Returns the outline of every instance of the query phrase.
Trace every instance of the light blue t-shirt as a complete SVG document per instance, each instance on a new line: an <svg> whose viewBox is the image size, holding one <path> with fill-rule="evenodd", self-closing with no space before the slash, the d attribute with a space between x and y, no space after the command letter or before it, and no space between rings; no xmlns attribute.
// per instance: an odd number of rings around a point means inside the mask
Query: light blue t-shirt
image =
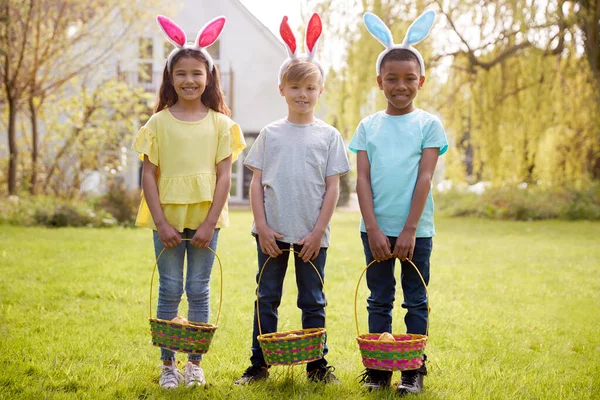
<svg viewBox="0 0 600 400"><path fill-rule="evenodd" d="M444 154L448 148L447 138L441 121L435 116L420 109L417 109L407 115L393 116L381 111L362 119L348 148L353 152L366 151L370 162L370 175L376 221L380 229L388 236L397 237L403 229L410 211L413 193L416 183L423 148L439 148L439 155ZM431 189L416 231L416 237L430 237L435 235L433 216L434 207ZM361 217L360 231L366 232L364 221Z"/></svg>

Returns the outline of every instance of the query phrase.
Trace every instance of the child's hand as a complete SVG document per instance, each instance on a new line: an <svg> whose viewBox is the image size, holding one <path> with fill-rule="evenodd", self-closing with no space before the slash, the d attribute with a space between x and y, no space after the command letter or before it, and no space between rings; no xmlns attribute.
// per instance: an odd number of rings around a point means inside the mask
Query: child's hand
<svg viewBox="0 0 600 400"><path fill-rule="evenodd" d="M165 248L169 248L176 247L182 241L180 233L171 225L166 222L158 226L157 227L157 231L159 238L161 242Z"/></svg>
<svg viewBox="0 0 600 400"><path fill-rule="evenodd" d="M302 248L298 256L305 262L316 259L320 251L321 240L323 235L316 232L312 231L295 244L302 246Z"/></svg>
<svg viewBox="0 0 600 400"><path fill-rule="evenodd" d="M401 261L407 259L412 260L415 245L416 237L416 230L408 229L405 228L400 234L397 239L394 248L393 257L399 258Z"/></svg>
<svg viewBox="0 0 600 400"><path fill-rule="evenodd" d="M197 228L196 232L190 242L194 247L201 248L205 248L209 247L211 241L214 233L214 227L207 223L203 223Z"/></svg>
<svg viewBox="0 0 600 400"><path fill-rule="evenodd" d="M391 247L388 238L381 230L377 229L375 231L371 231L367 233L369 245L374 259L378 261L383 261L388 259L392 257L391 251Z"/></svg>
<svg viewBox="0 0 600 400"><path fill-rule="evenodd" d="M275 231L268 227L261 229L257 229L259 239L259 243L262 252L274 258L283 253L275 241L278 239L283 239L284 236Z"/></svg>

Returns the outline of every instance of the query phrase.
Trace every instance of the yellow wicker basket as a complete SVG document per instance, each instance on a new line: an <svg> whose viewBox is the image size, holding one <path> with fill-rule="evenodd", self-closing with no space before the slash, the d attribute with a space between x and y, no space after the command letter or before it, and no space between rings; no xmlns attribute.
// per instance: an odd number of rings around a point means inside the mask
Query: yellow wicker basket
<svg viewBox="0 0 600 400"><path fill-rule="evenodd" d="M429 317L427 321L426 335L412 334L393 334L394 342L378 340L382 333L374 333L360 334L358 322L357 301L359 286L362 279L368 268L372 266L376 261L374 260L362 271L356 287L354 302L355 319L358 345L361 353L363 365L367 368L376 370L399 371L419 369L423 362L423 357L428 337L427 335L429 323ZM427 308L428 316L430 311L429 302L429 297L426 284L420 272L414 263L410 260L406 259L416 271L420 278L425 288L428 303Z"/></svg>
<svg viewBox="0 0 600 400"><path fill-rule="evenodd" d="M303 364L323 358L323 352L326 339L326 328L313 328L263 334L260 321L259 302L258 293L263 272L271 257L269 257L262 266L259 275L256 292L256 309L259 332L258 340L261 346L265 360L268 365L292 365ZM324 284L322 277L313 263L309 261L311 265L317 274L323 288ZM284 251L299 253L291 249L284 249Z"/></svg>
<svg viewBox="0 0 600 400"><path fill-rule="evenodd" d="M191 354L202 354L207 353L211 342L218 325L219 318L221 313L222 299L222 288L223 276L222 265L220 259L214 250L208 248L215 256L219 264L220 278L219 303L215 324L198 322L178 323L152 317L152 292L154 276L158 266L158 262L165 249L160 252L154 265L150 285L150 293L149 318L152 344L159 347L175 351ZM192 239L181 239L187 241Z"/></svg>

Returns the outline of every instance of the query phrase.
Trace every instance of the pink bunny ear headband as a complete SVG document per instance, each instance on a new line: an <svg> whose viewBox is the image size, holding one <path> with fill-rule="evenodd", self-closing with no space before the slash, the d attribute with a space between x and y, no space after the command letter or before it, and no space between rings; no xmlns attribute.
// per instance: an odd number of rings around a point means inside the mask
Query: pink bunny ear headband
<svg viewBox="0 0 600 400"><path fill-rule="evenodd" d="M222 15L211 20L201 28L194 42L187 42L187 38L185 33L175 22L164 16L158 15L156 19L159 26L167 38L176 48L169 54L167 61L167 67L170 72L172 58L180 51L186 49L193 49L201 52L208 62L210 72L212 72L214 67L214 63L212 58L206 49L217 41L223 29L227 19Z"/></svg>
<svg viewBox="0 0 600 400"><path fill-rule="evenodd" d="M280 28L280 33L286 47L289 56L282 64L279 70L279 77L278 81L281 86L283 73L289 64L295 60L308 60L314 63L319 68L324 82L325 76L324 70L321 65L314 59L316 54L317 43L322 33L322 23L318 14L314 13L308 23L306 34L306 43L307 55L298 55L298 49L296 45L296 39L288 23L288 17L284 15Z"/></svg>

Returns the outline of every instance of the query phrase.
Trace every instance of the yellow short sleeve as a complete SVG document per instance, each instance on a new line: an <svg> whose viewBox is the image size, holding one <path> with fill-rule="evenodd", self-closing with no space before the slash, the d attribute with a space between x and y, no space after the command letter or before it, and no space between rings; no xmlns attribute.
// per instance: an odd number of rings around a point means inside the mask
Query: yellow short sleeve
<svg viewBox="0 0 600 400"><path fill-rule="evenodd" d="M219 132L218 149L217 147L216 162L217 164L224 159L231 155L232 157L232 162L236 161L239 155L246 146L246 145L240 126L232 121L231 121Z"/></svg>
<svg viewBox="0 0 600 400"><path fill-rule="evenodd" d="M140 159L143 160L145 155L147 155L150 162L154 165L159 166L158 147L158 142L155 134L145 126L141 127L136 136L132 148L140 154Z"/></svg>

